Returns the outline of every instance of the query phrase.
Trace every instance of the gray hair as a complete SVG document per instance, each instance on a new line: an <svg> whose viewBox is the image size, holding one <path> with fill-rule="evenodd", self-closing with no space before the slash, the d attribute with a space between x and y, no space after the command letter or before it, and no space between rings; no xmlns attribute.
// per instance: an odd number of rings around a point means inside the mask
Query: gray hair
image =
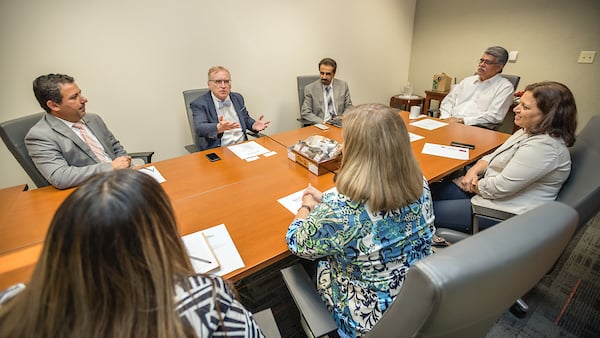
<svg viewBox="0 0 600 338"><path fill-rule="evenodd" d="M488 47L484 52L484 53L495 57L496 58L496 62L506 65L506 64L508 60L508 53L506 49L500 46L491 46L493 47Z"/></svg>

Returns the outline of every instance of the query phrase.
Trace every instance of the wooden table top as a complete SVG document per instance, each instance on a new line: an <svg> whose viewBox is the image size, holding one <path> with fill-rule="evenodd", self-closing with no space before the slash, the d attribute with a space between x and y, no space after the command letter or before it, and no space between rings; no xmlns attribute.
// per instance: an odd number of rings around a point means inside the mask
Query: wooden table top
<svg viewBox="0 0 600 338"><path fill-rule="evenodd" d="M225 224L246 266L226 275L227 279L238 280L289 255L284 235L294 216L276 200L305 188L309 183L321 190L326 190L334 186L333 173L317 176L287 158L287 147L311 135L322 135L342 142L342 129L331 126L326 132L311 126L260 138L253 141L278 154L249 162L240 159L226 147L219 148L152 163L167 180L162 185L172 201L180 229L180 234L184 235L220 224ZM49 223L57 208L73 189L61 190L49 187L23 192L23 185L0 190L0 214L2 218L0 225L0 289L29 278L34 265L38 258ZM459 124L450 125L430 131L409 125L409 131L426 138L412 143L413 150L421 165L424 175L431 183L488 153L504 142L509 135ZM470 152L469 162L421 154L424 142L447 144L451 141L475 144L477 148ZM204 155L209 152L215 152L221 157L222 161L210 162ZM408 121L408 112L402 112L404 118Z"/></svg>

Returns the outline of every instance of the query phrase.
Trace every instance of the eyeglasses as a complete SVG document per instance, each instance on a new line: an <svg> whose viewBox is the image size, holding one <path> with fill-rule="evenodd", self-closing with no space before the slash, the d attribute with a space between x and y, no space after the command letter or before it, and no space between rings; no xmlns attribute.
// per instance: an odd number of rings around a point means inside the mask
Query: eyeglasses
<svg viewBox="0 0 600 338"><path fill-rule="evenodd" d="M208 80L218 85L224 85L222 84L229 85L231 84L231 80Z"/></svg>
<svg viewBox="0 0 600 338"><path fill-rule="evenodd" d="M493 62L489 60L483 59L479 59L478 62L478 64L485 63L483 64L489 65L500 64L497 62Z"/></svg>

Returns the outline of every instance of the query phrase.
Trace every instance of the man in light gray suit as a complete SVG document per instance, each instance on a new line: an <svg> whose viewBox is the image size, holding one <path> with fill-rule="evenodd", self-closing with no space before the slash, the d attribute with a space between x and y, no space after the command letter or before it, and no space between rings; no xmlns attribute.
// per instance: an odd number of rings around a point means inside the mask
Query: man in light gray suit
<svg viewBox="0 0 600 338"><path fill-rule="evenodd" d="M331 119L342 115L346 109L352 105L348 86L346 82L335 78L337 67L336 62L330 58L324 58L319 63L320 79L307 85L304 90L304 99L301 111L301 118L315 124L325 122Z"/></svg>
<svg viewBox="0 0 600 338"><path fill-rule="evenodd" d="M46 111L41 120L34 125L25 137L25 141L28 152L34 163L42 175L54 186L59 189L64 189L77 186L89 177L96 173L131 167L131 158L110 131L99 116L94 114L86 114L85 105L88 100L83 95L71 76L59 74L48 74L36 78L33 83L34 93L41 107Z"/></svg>

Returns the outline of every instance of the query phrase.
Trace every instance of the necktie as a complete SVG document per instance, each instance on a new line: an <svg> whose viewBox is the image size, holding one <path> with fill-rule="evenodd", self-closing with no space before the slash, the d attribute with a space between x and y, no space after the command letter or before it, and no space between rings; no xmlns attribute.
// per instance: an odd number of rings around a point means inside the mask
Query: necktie
<svg viewBox="0 0 600 338"><path fill-rule="evenodd" d="M335 106L334 108L333 97L332 88L331 86L327 86L325 87L327 102L327 110L329 114L332 118L336 117Z"/></svg>
<svg viewBox="0 0 600 338"><path fill-rule="evenodd" d="M230 99L226 99L228 100L222 101L217 102L219 103L219 109L223 109L221 108L231 106L232 103Z"/></svg>
<svg viewBox="0 0 600 338"><path fill-rule="evenodd" d="M73 124L73 127L79 129L82 137L84 141L90 148L94 153L100 162L105 163L110 161L105 154L102 145L97 141L91 138L84 126L81 122L77 122Z"/></svg>

